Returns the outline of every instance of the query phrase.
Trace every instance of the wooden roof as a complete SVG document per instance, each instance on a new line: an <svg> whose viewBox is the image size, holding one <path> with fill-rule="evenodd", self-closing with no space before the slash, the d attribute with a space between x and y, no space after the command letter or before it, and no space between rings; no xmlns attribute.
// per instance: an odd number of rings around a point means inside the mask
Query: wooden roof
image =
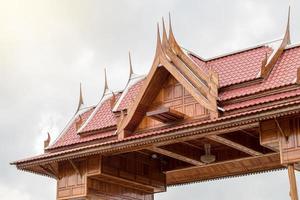
<svg viewBox="0 0 300 200"><path fill-rule="evenodd" d="M167 143L175 138L192 138L207 135L249 127L256 126L259 121L270 118L298 113L300 109L300 85L299 87L300 46L294 46L288 49L289 37L289 24L282 40L280 40L278 48L274 48L270 45L265 44L211 60L204 60L193 54L182 49L176 40L170 23L168 36L163 22L162 40L158 27L157 32L157 41L155 57L150 71L145 79L141 78L132 83L127 85L122 94L107 93L97 106L84 110L79 105L79 110L57 140L47 148L45 154L14 162L18 167L25 170L34 171L34 166L66 159L108 152L124 152L141 148L147 144L158 143ZM189 121L179 121L174 124L147 130L141 130L135 133L135 129L144 116L162 84L169 75L173 76L192 96L195 100L211 113L208 118Z"/></svg>

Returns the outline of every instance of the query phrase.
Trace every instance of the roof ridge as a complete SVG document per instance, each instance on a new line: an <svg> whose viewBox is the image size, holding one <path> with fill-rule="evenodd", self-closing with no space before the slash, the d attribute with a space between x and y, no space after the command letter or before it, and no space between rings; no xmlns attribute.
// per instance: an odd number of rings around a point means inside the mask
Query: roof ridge
<svg viewBox="0 0 300 200"><path fill-rule="evenodd" d="M205 62L206 62L222 58L233 55L248 51L254 49L265 46L270 46L271 44L279 41L283 39L281 38L276 38L278 39L270 40L265 42L257 43L252 46L247 47L231 51L230 51L226 53L210 57L206 58L204 58L200 56L193 51L187 49L183 47L180 48L182 48L190 54Z"/></svg>

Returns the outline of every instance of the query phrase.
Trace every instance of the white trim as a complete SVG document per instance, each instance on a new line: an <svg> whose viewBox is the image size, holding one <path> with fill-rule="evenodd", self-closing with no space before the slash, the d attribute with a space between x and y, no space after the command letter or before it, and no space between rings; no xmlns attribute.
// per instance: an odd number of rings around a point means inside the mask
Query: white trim
<svg viewBox="0 0 300 200"><path fill-rule="evenodd" d="M107 100L108 99L113 96L112 92L106 92L99 102L96 107L92 113L85 122L78 130L77 133L80 133L82 130L91 120L98 111L101 106L102 106L103 102Z"/></svg>
<svg viewBox="0 0 300 200"><path fill-rule="evenodd" d="M53 145L63 136L73 123L76 118L80 115L87 112L95 107L93 106L89 106L91 107L87 107L80 109L77 113L76 112L73 116L69 121L65 127L62 131L50 145L46 148L45 149L51 148L52 144Z"/></svg>
<svg viewBox="0 0 300 200"><path fill-rule="evenodd" d="M213 60L224 57L239 53L253 49L264 46L269 46L273 43L277 42L278 41L283 39L281 38L277 38L279 39L272 40L265 42L259 43L249 47L233 51L219 55L210 57L208 58L204 58L198 55L192 51L189 50L183 47L182 47L185 51L194 56L205 62Z"/></svg>
<svg viewBox="0 0 300 200"><path fill-rule="evenodd" d="M287 46L285 49L286 50L291 49L297 47L299 47L300 45L300 41L299 43L295 43Z"/></svg>
<svg viewBox="0 0 300 200"><path fill-rule="evenodd" d="M133 77L129 80L129 81L125 88L120 97L115 104L112 110L114 112L116 112L119 106L123 99L126 95L131 87L141 80L147 76L145 75L137 75Z"/></svg>

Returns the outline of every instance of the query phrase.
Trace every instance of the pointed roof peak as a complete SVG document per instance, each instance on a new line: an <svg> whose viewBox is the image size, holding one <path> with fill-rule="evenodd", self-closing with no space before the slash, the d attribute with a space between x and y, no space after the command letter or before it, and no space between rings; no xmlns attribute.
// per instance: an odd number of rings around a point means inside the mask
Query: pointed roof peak
<svg viewBox="0 0 300 200"><path fill-rule="evenodd" d="M156 56L162 52L162 43L160 34L159 23L157 23L157 37L156 52Z"/></svg>
<svg viewBox="0 0 300 200"><path fill-rule="evenodd" d="M169 39L172 34L173 37L172 23L171 18L171 14L169 11Z"/></svg>
<svg viewBox="0 0 300 200"><path fill-rule="evenodd" d="M286 29L285 36L284 36L287 40L287 44L291 44L290 29L290 23L291 11L291 7L289 4L288 11L288 16Z"/></svg>
<svg viewBox="0 0 300 200"><path fill-rule="evenodd" d="M76 113L82 108L84 104L82 92L82 85L80 81L80 89L79 100L78 107L77 108Z"/></svg>
<svg viewBox="0 0 300 200"><path fill-rule="evenodd" d="M130 69L129 74L129 81L128 82L132 79L138 76L135 72L134 74L133 68L131 54L130 50L128 56L129 54L129 68L130 66L129 71Z"/></svg>
<svg viewBox="0 0 300 200"><path fill-rule="evenodd" d="M112 93L108 86L107 76L106 69L105 67L104 70L104 87L103 94L101 98L102 100L103 98L103 97L107 95Z"/></svg>
<svg viewBox="0 0 300 200"><path fill-rule="evenodd" d="M157 21L157 43L161 44L159 43L161 43L160 31L159 24Z"/></svg>
<svg viewBox="0 0 300 200"><path fill-rule="evenodd" d="M163 47L167 46L168 40L166 29L164 19L162 16L162 22L163 30L162 43Z"/></svg>

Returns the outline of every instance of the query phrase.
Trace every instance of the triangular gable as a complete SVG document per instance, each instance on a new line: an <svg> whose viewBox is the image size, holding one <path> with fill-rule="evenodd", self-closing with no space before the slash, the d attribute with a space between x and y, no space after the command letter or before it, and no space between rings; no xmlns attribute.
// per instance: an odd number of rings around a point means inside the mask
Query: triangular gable
<svg viewBox="0 0 300 200"><path fill-rule="evenodd" d="M158 94L154 100L149 106L145 116L142 119L138 126L137 125L136 131L141 131L146 129L160 127L171 123L178 122L183 120L196 119L206 119L209 117L208 112L202 105L198 103L195 99L171 74L162 85L160 90Z"/></svg>
<svg viewBox="0 0 300 200"><path fill-rule="evenodd" d="M171 25L170 25L169 40L163 23L163 39L161 42L159 28L157 28L157 41L155 57L150 71L140 92L135 101L128 110L127 116L123 119L118 128L118 132L121 138L125 136L124 134L134 131L144 116L150 105L157 95L163 83L170 74L191 94L196 101L208 110L212 118L216 118L218 114L217 107L218 85L218 79L217 74L210 70L207 74L197 67L197 64L185 54L177 43L173 35Z"/></svg>

